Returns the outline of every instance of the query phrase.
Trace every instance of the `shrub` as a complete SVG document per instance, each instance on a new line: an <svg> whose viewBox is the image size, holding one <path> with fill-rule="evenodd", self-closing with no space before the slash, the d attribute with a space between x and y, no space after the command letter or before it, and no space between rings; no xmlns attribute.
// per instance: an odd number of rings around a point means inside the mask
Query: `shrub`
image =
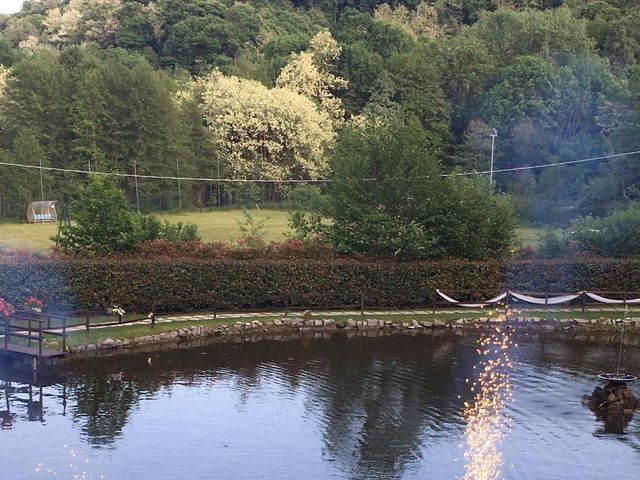
<svg viewBox="0 0 640 480"><path fill-rule="evenodd" d="M237 241L239 246L257 249L263 249L265 245L264 237L266 233L266 229L264 226L265 220L256 221L247 208L243 208L244 221L236 220L241 233L240 237Z"/></svg>
<svg viewBox="0 0 640 480"><path fill-rule="evenodd" d="M498 194L486 180L457 177L443 178L440 160L442 153L432 132L425 130L417 119L409 115L398 114L381 121L377 119L345 127L335 150L333 181L329 188L331 206L326 213L333 222L319 231L343 253L357 252L408 260L455 258L477 259L492 258L508 253L515 226L514 212L507 197ZM315 227L295 218L302 236L306 227Z"/></svg>
<svg viewBox="0 0 640 480"><path fill-rule="evenodd" d="M568 250L567 241L551 230L546 230L543 234L539 236L538 252L542 257L549 258L557 258L566 254Z"/></svg>
<svg viewBox="0 0 640 480"><path fill-rule="evenodd" d="M171 258L158 256L151 258L126 257L93 259L35 259L28 264L8 260L0 262L0 290L7 301L19 304L30 295L37 295L49 310L76 308L97 308L118 304L128 311L147 311L155 306L158 311L174 311L201 308L233 309L254 308L282 308L286 299L291 307L357 306L362 294L368 307L408 307L428 304L435 299L435 289L439 288L465 300L478 300L487 295L482 291L510 288L523 291L542 292L570 292L585 289L631 291L640 291L640 260L585 260L569 261L547 260L517 261L502 264L494 262L447 261L432 262L356 261L337 258L303 259L255 259L209 258L204 250L202 257ZM477 297L459 295L455 290L475 290ZM164 242L167 248L186 248L181 245Z"/></svg>
<svg viewBox="0 0 640 480"><path fill-rule="evenodd" d="M635 256L640 255L640 203L632 202L625 208L616 210L608 216L601 218L597 218L590 216L577 218L571 223L569 238L574 241L584 250L595 255L616 257Z"/></svg>
<svg viewBox="0 0 640 480"><path fill-rule="evenodd" d="M172 242L192 242L199 241L200 239L197 225L193 223L184 223L180 222L173 224L165 221L164 225L161 226L158 238L160 238Z"/></svg>
<svg viewBox="0 0 640 480"><path fill-rule="evenodd" d="M61 227L59 236L53 238L64 253L81 254L92 256L107 253L129 251L139 240L139 229L133 215L129 210L124 194L116 185L112 177L102 177L97 175L91 177L88 184L80 189L78 199L72 203L73 217L75 221L74 225Z"/></svg>

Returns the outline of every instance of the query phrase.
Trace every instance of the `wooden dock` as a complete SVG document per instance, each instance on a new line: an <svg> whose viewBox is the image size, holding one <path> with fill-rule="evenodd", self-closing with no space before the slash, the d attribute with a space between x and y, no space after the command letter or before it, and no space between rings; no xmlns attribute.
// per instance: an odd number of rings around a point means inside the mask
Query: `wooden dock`
<svg viewBox="0 0 640 480"><path fill-rule="evenodd" d="M14 315L5 319L3 337L0 341L0 355L11 358L41 360L49 360L64 357L66 348L66 318L51 316L35 312L18 312ZM62 338L62 350L47 349L43 340L50 337ZM61 332L51 330L51 321L58 321L61 325Z"/></svg>
<svg viewBox="0 0 640 480"><path fill-rule="evenodd" d="M9 344L5 345L0 343L0 354L5 354L11 356L21 356L34 357L46 359L63 357L65 353L63 351L44 349L40 350L39 347L28 346L16 344Z"/></svg>

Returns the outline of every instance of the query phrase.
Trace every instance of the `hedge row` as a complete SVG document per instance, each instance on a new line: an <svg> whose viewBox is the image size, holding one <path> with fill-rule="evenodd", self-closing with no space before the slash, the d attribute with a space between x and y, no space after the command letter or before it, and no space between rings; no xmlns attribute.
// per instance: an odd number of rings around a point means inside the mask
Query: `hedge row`
<svg viewBox="0 0 640 480"><path fill-rule="evenodd" d="M358 305L363 295L366 306L373 307L406 307L428 304L433 301L436 287L448 292L476 290L476 300L486 295L488 290L496 291L503 288L544 292L568 292L582 289L640 291L640 260L525 261L509 263L452 261L434 262L371 262L336 260L321 261L303 260L274 260L188 259L172 260L164 258L159 260L141 259L56 260L42 259L26 262L0 261L0 296L18 305L31 294L42 297L49 309L100 308L117 304L130 311L147 311L154 307L159 311L175 311L209 307L227 310L237 309L281 307L285 300L292 307L316 307ZM458 294L461 298L472 299L470 295Z"/></svg>

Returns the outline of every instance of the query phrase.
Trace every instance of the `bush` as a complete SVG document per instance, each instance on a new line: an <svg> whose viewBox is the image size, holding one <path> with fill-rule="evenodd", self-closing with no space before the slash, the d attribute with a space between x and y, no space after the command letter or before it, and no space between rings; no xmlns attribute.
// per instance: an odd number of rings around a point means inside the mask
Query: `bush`
<svg viewBox="0 0 640 480"><path fill-rule="evenodd" d="M130 251L139 240L140 233L138 225L129 209L123 192L117 187L112 177L91 176L88 184L80 189L78 199L72 203L72 211L75 225L61 227L59 236L53 238L64 253L81 254L92 256L113 252Z"/></svg>
<svg viewBox="0 0 640 480"><path fill-rule="evenodd" d="M540 292L571 292L585 289L631 291L640 291L640 260L582 260L576 261L538 260L503 263L489 262L449 261L432 262L358 261L325 257L321 248L315 258L298 258L295 249L306 248L302 242L290 243L279 251L280 259L255 259L247 260L232 258L230 251L220 250L218 258L208 256L217 246L210 244L178 244L163 242L171 253L201 245L204 249L190 257L177 258L157 255L149 258L124 257L95 259L34 259L28 263L8 258L0 260L0 290L9 302L20 305L28 295L37 295L49 310L77 308L96 308L116 304L128 311L149 311L154 305L158 311L176 311L200 308L235 309L258 308L282 308L286 297L290 306L320 308L327 306L356 306L363 294L368 307L409 307L428 304L435 299L435 289L439 288L465 300L478 300L487 295L481 291L510 288L523 291ZM475 299L455 292L457 290L473 290L477 292Z"/></svg>
<svg viewBox="0 0 640 480"><path fill-rule="evenodd" d="M551 230L546 230L543 234L539 236L538 252L540 256L547 258L557 258L565 255L568 251L567 242L559 235Z"/></svg>
<svg viewBox="0 0 640 480"><path fill-rule="evenodd" d="M165 221L164 225L161 226L158 238L173 242L192 242L199 241L200 239L197 225L193 223L184 223L180 222L173 224Z"/></svg>
<svg viewBox="0 0 640 480"><path fill-rule="evenodd" d="M333 181L329 188L331 206L325 213L333 222L318 232L334 244L339 251L347 253L356 252L408 260L455 258L477 259L494 258L508 252L515 227L515 217L508 198L497 194L487 180L456 177L443 178L439 159L442 155L432 134L423 129L419 121L411 116L398 114L382 121L372 120L362 125L357 124L343 128L335 151ZM309 224L297 219L300 228L306 228Z"/></svg>
<svg viewBox="0 0 640 480"><path fill-rule="evenodd" d="M89 184L80 190L78 200L73 203L75 225L61 227L59 237L54 237L60 250L64 253L77 255L92 256L103 255L115 252L131 252L137 244L162 239L174 242L190 242L199 240L198 229L196 224L178 222L177 224L163 223L153 215L138 215L129 211L123 192L119 190L112 178L95 176L90 179Z"/></svg>
<svg viewBox="0 0 640 480"><path fill-rule="evenodd" d="M623 257L640 255L640 203L632 202L625 208L616 210L607 217L597 218L590 216L577 218L571 223L569 238L576 242L581 248L589 253L601 256Z"/></svg>

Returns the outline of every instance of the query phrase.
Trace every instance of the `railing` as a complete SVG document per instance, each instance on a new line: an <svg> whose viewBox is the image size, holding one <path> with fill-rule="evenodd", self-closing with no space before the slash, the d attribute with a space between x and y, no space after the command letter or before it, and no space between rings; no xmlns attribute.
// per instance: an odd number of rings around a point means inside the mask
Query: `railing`
<svg viewBox="0 0 640 480"><path fill-rule="evenodd" d="M27 342L39 341L42 335L62 336L63 340L63 350L66 346L67 329L82 326L88 331L92 328L130 324L149 319L151 326L155 326L157 312L170 313L196 311L211 311L216 319L218 313L237 313L281 310L287 317L293 310L322 309L327 311L354 310L363 316L366 311L403 309L430 310L434 313L439 307L459 308L458 304L446 302L430 292L415 296L415 301L403 303L404 295L395 301L394 297L387 297L390 301L386 306L377 302L381 295L376 294L374 303L366 300L374 296L365 292L337 292L333 291L322 294L305 294L301 293L285 294L248 295L240 294L230 301L212 293L203 295L187 297L178 295L171 297L162 297L162 308L158 309L159 302L151 306L152 315L124 320L121 316L113 321L97 321L100 313L93 310L78 310L61 314L48 314L33 312L20 312L14 317L27 326L9 325L8 330L11 337L27 338ZM499 289L452 289L445 292L464 303L478 303L505 290ZM624 301L634 298L640 298L640 291L589 291L602 296L612 296ZM625 306L625 304L602 304L582 295L572 302L574 306L578 304L583 312L589 306L595 305L613 307ZM578 292L532 291L517 291L522 294L544 298L573 294ZM547 307L566 308L569 304L557 305L516 303L521 307L538 309ZM244 305L240 308L228 308L233 303ZM69 317L76 317L78 321L69 320ZM61 328L63 333L53 331ZM11 331L24 331L19 333L11 333ZM9 337L5 334L5 344ZM33 327L34 322L38 328Z"/></svg>
<svg viewBox="0 0 640 480"><path fill-rule="evenodd" d="M5 317L4 324L4 349L8 350L11 344L11 338L17 338L26 340L27 347L32 347L32 342L38 342L37 350L39 358L43 356L44 344L45 335L60 338L62 338L62 351L66 351L67 325L67 318L33 312L17 312L11 317ZM57 320L61 322L62 332L58 332L50 331L52 320Z"/></svg>
<svg viewBox="0 0 640 480"><path fill-rule="evenodd" d="M225 298L212 294L186 297L178 295L173 297L163 297L161 310L165 313L195 311L208 311L214 314L229 312L237 313L282 310L286 317L292 310L321 309L329 311L334 310L356 310L363 316L365 311L411 309L429 310L434 311L444 307L455 308L457 304L449 303L430 293L425 292L422 296L416 295L412 302L403 302L404 296L388 297L388 304L380 304L380 294L334 292L333 291L322 294L296 294L239 295L234 299ZM508 303L515 304L524 308L565 308L571 305L580 308L584 311L586 307L595 305L611 308L621 307L626 304L605 304L594 301L582 294L569 304L526 304L509 298ZM458 289L444 292L460 299L460 303L478 303L504 291L503 289L464 290ZM640 298L640 292L626 291L618 291L590 290L591 293L618 298L623 301L634 298ZM574 294L578 292L561 292L549 291L543 292L518 290L518 293L547 299L557 296ZM150 308L154 314L158 312L157 303ZM238 304L243 306L228 308L229 304Z"/></svg>

